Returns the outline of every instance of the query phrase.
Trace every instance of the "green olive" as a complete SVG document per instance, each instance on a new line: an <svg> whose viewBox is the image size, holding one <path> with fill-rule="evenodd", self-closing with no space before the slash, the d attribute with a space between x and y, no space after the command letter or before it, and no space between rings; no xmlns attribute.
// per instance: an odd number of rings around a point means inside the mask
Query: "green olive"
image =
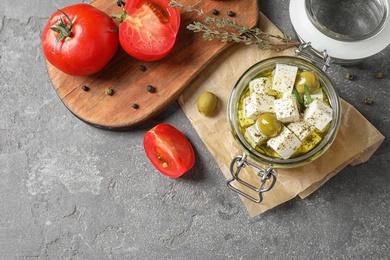
<svg viewBox="0 0 390 260"><path fill-rule="evenodd" d="M213 93L209 92L204 92L198 97L197 104L197 108L200 113L205 116L208 116L212 114L215 109L216 108L218 99L217 98Z"/></svg>
<svg viewBox="0 0 390 260"><path fill-rule="evenodd" d="M276 118L275 114L269 113L263 113L263 115L262 113L256 122L257 126L257 127L262 133L268 137L273 137L277 136L281 132L283 127L283 123Z"/></svg>
<svg viewBox="0 0 390 260"><path fill-rule="evenodd" d="M305 83L308 87L310 93L316 93L320 87L320 83L317 76L314 72L309 71L305 71L300 73L296 76L295 87L300 94L304 94L304 87Z"/></svg>

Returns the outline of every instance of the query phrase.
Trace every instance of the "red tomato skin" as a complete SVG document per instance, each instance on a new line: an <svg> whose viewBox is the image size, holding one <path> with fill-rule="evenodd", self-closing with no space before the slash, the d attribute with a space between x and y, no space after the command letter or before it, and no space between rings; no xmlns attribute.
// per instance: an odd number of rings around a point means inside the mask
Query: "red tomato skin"
<svg viewBox="0 0 390 260"><path fill-rule="evenodd" d="M147 156L151 162L156 168L159 171L163 174L171 178L178 178L188 171L193 167L195 160L195 154L192 145L181 131L169 124L159 124L147 132L144 136L144 149ZM167 163L164 168L164 162Z"/></svg>
<svg viewBox="0 0 390 260"><path fill-rule="evenodd" d="M72 20L76 17L75 21L72 28L72 33L68 39L59 42L54 53L55 42L58 34L49 28L56 24L61 14L66 22L68 20L58 11L53 13L45 27L42 34L42 49L47 60L55 67L67 74L74 76L88 76L96 73L103 69L116 53L119 45L119 37L116 31L117 25L109 15L91 5L82 3L69 6L61 9Z"/></svg>
<svg viewBox="0 0 390 260"><path fill-rule="evenodd" d="M126 1L125 8L128 17L119 25L119 41L122 48L131 56L139 60L150 61L160 60L169 54L172 50L175 44L181 21L180 13L178 9L169 6L170 0L136 0L132 1ZM145 6L149 6L151 8L164 11L166 15L161 15L159 16L163 21L151 29L146 36L145 32L149 30L143 29L146 27L145 22L140 14L139 9ZM138 19L139 17L143 24L141 27L137 27L132 26L131 19ZM160 29L156 26L162 26ZM159 8L154 8L156 6Z"/></svg>

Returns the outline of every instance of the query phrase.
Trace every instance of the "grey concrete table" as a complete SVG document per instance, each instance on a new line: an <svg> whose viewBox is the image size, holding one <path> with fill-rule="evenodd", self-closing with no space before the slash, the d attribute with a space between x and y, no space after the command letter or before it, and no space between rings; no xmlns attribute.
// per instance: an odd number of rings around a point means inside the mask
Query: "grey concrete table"
<svg viewBox="0 0 390 260"><path fill-rule="evenodd" d="M83 123L72 115L61 103L53 90L45 68L45 61L40 48L41 30L54 9L79 2L75 0L52 1L48 0L40 1L2 0L0 4L0 246L0 259L251 259L352 259L388 259L390 255L390 210L389 143L387 138L368 163L353 167L347 167L307 199L294 199L254 218L249 217L239 197L226 188L226 181L213 159L177 103L171 106L159 116L142 127L126 132L110 132L97 129ZM353 105L388 138L390 137L390 47L364 62L365 68L333 66L328 72L342 97ZM145 157L142 144L143 133L159 122L169 123L179 128L191 140L196 152L196 164L188 174L177 180L167 178L158 173ZM260 1L260 7L271 20L286 33L292 35L287 0ZM374 78L377 71L385 73L382 81ZM346 72L355 75L353 82L345 79ZM369 106L363 101L367 96L375 102Z"/></svg>

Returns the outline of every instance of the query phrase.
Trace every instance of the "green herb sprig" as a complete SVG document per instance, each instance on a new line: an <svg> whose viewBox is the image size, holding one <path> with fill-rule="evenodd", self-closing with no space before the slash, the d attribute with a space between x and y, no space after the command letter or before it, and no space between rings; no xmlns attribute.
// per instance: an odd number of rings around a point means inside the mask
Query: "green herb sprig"
<svg viewBox="0 0 390 260"><path fill-rule="evenodd" d="M311 96L309 88L305 83L304 85L304 92L305 100L303 99L301 95L295 87L293 89L293 93L299 104L303 107L307 107L313 100L313 98Z"/></svg>
<svg viewBox="0 0 390 260"><path fill-rule="evenodd" d="M185 10L189 13L194 12L200 17L204 17L203 22L195 21L187 26L187 29L196 32L203 33L203 39L208 40L217 40L228 43L233 42L238 43L242 43L246 45L257 45L260 50L270 50L281 51L293 47L299 46L299 42L295 41L290 37L285 35L277 35L265 32L258 28L249 28L248 26L239 24L236 20L229 18L224 18L220 19L208 16L203 11L191 6L185 6L179 3L175 0L171 0L170 5L171 7L187 9Z"/></svg>
<svg viewBox="0 0 390 260"><path fill-rule="evenodd" d="M304 86L304 91L306 98L305 106L309 105L312 101L312 99L309 88L305 83Z"/></svg>
<svg viewBox="0 0 390 260"><path fill-rule="evenodd" d="M293 88L293 92L298 102L301 106L304 106L305 105L303 100L301 96L295 87Z"/></svg>

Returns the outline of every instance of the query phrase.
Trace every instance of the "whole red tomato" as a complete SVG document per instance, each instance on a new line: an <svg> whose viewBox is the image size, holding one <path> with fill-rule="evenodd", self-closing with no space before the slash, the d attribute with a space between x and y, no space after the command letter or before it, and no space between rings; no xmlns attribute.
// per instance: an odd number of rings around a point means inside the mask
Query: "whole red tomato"
<svg viewBox="0 0 390 260"><path fill-rule="evenodd" d="M148 61L158 60L169 54L174 46L180 25L180 13L177 8L170 7L169 4L170 0L128 0L125 5L125 14L121 16L121 22L119 26L119 42L123 49L130 55L137 59Z"/></svg>
<svg viewBox="0 0 390 260"><path fill-rule="evenodd" d="M192 145L181 131L169 124L159 124L147 132L144 136L144 145L145 153L152 163L160 172L169 177L173 178L177 178L181 176L192 168L195 160L194 151Z"/></svg>
<svg viewBox="0 0 390 260"><path fill-rule="evenodd" d="M118 34L116 31L117 26L110 16L102 11L88 4L76 4L64 8L53 13L43 31L42 38L42 46L44 54L49 62L54 66L65 73L75 76L87 76L95 73L101 70L116 53L118 46Z"/></svg>

